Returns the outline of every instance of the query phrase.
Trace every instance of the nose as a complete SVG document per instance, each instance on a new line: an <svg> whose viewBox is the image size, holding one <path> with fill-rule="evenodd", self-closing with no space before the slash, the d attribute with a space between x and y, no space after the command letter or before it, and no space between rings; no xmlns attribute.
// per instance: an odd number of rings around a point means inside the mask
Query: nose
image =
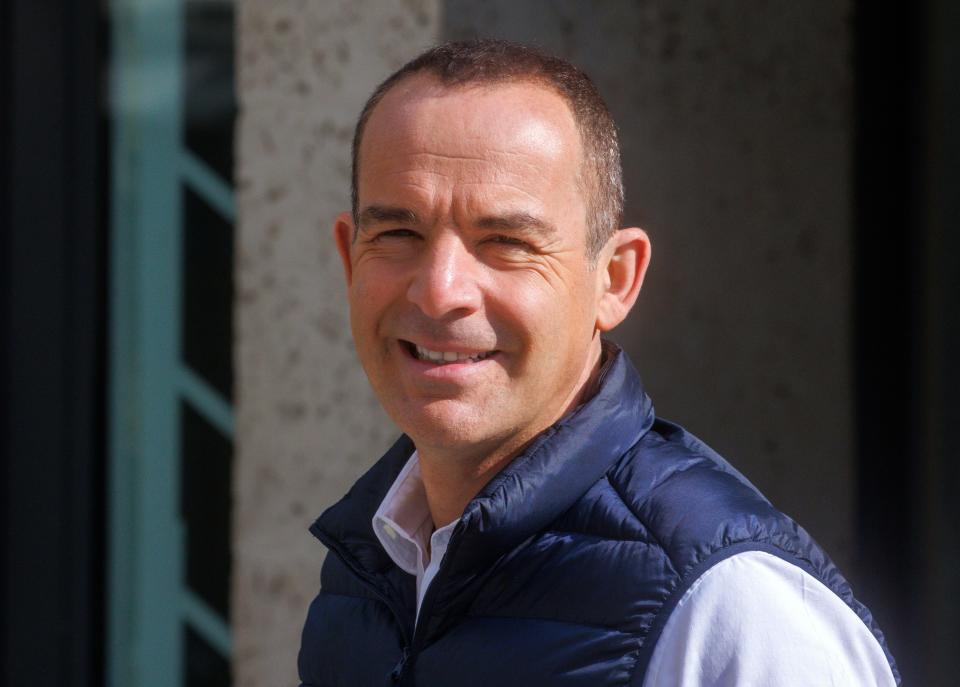
<svg viewBox="0 0 960 687"><path fill-rule="evenodd" d="M463 316L475 311L480 307L480 290L478 280L478 265L475 257L456 234L444 232L441 236L436 237L422 254L407 292L408 299L430 318L440 319L453 314Z"/></svg>

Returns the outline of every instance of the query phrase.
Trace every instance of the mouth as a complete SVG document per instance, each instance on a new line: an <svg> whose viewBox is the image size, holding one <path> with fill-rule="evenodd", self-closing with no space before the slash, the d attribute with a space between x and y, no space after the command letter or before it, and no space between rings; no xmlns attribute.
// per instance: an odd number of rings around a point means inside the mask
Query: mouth
<svg viewBox="0 0 960 687"><path fill-rule="evenodd" d="M497 350L481 351L436 351L406 340L400 340L401 344L413 358L439 366L459 363L464 364L477 363L495 354Z"/></svg>

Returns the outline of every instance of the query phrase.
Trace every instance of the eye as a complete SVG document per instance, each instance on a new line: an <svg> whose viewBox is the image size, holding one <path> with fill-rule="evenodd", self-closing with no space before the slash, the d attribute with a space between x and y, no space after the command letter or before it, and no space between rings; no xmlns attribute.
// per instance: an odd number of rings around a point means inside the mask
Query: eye
<svg viewBox="0 0 960 687"><path fill-rule="evenodd" d="M417 238L420 236L415 232L405 228L397 228L382 231L376 234L372 239L374 241L393 239Z"/></svg>
<svg viewBox="0 0 960 687"><path fill-rule="evenodd" d="M487 239L488 242L521 248L530 248L530 244L522 240L512 236L504 235L494 235Z"/></svg>

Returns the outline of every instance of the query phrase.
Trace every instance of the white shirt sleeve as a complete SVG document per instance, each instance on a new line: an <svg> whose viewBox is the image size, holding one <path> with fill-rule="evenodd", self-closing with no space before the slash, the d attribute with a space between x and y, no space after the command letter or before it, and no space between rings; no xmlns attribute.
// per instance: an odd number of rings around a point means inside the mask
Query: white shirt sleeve
<svg viewBox="0 0 960 687"><path fill-rule="evenodd" d="M710 568L689 588L672 613L653 652L643 687L742 687L760 685L767 687L825 686L847 687L896 685L881 646L863 622L839 597L805 571L769 553L753 551L735 555Z"/></svg>

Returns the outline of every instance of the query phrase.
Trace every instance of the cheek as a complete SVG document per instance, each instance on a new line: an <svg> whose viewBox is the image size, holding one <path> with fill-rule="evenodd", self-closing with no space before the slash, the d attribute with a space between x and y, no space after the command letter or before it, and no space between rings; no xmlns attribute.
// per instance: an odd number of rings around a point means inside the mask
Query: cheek
<svg viewBox="0 0 960 687"><path fill-rule="evenodd" d="M367 322L380 316L387 305L396 298L398 290L399 280L396 275L391 274L385 269L371 269L372 266L365 266L355 270L352 282L348 289L348 298L351 310L351 317L359 322Z"/></svg>
<svg viewBox="0 0 960 687"><path fill-rule="evenodd" d="M555 284L538 278L524 283L501 284L501 293L509 294L509 298L490 311L490 318L496 327L499 323L526 354L521 358L521 373L537 377L551 378L563 373L562 369L579 364L592 337L595 321L590 294L584 285L574 289L567 288L557 289Z"/></svg>
<svg viewBox="0 0 960 687"><path fill-rule="evenodd" d="M378 297L375 289L365 288L362 282L355 280L350 289L349 296L350 310L349 314L350 324L354 346L365 366L372 361L371 356L378 345L378 333L383 315L383 309L379 305Z"/></svg>
<svg viewBox="0 0 960 687"><path fill-rule="evenodd" d="M514 309L523 313L524 320L539 333L545 333L551 336L562 336L561 340L568 340L586 327L592 331L596 299L592 280L581 275L571 275L569 279L558 279L546 280L537 275L518 283L507 285L503 292L511 294L511 302Z"/></svg>

